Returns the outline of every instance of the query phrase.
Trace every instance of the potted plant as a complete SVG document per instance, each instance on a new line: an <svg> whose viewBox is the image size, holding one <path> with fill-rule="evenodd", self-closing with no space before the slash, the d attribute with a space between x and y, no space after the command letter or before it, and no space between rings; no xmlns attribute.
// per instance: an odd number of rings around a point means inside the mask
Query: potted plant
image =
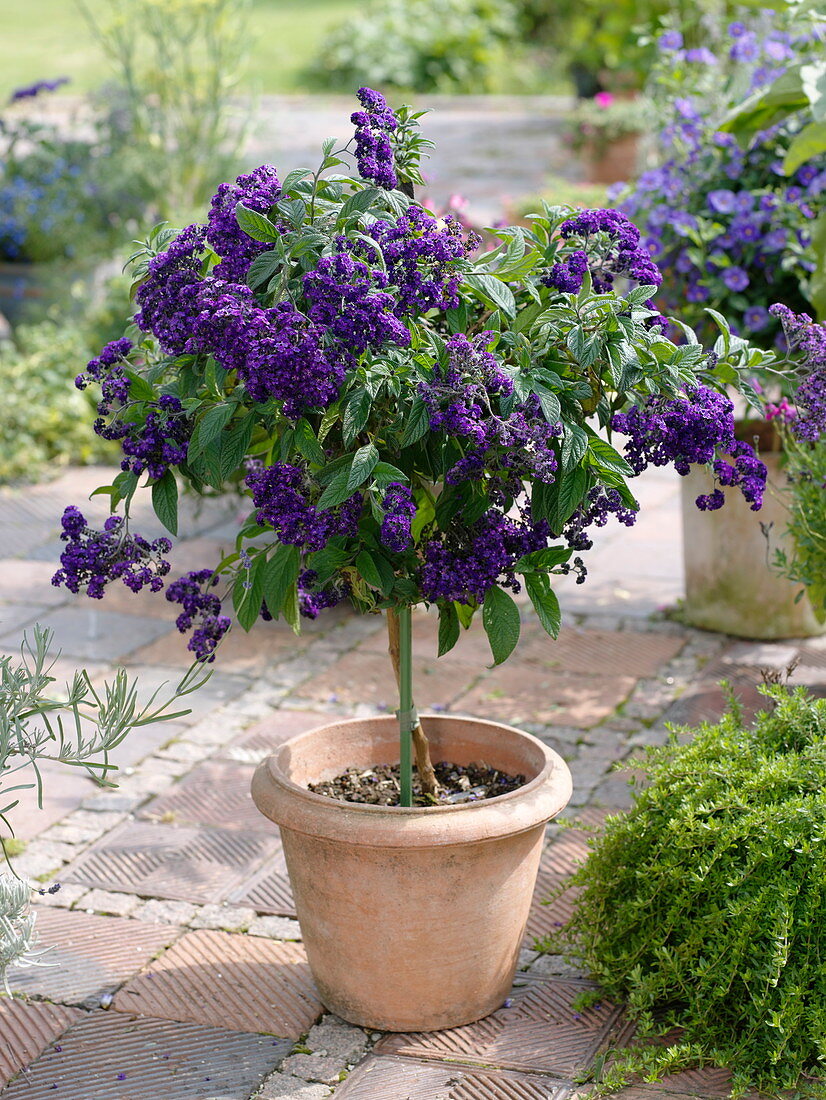
<svg viewBox="0 0 826 1100"><path fill-rule="evenodd" d="M703 49L685 50L680 33L670 30L660 38L660 58L647 93L662 117L657 163L618 196L618 208L641 227L650 253L664 274L657 301L708 338L712 335L712 309L726 316L734 333L770 350L783 340L779 322L768 307L778 301L796 311L808 308L816 264L813 226L824 205L826 178L815 147L798 140L812 114L804 109L779 120L766 114L742 146L723 127L728 114L752 92L757 97L791 61L804 61L817 49L818 39L806 34L791 34L781 15L766 12L750 29L735 20ZM789 396L790 375L756 372L750 398L738 410L738 435L752 443L757 437L773 488L763 512L754 516L740 500L723 512L696 518L692 498L710 490L707 474L698 471L683 483L684 541L686 591L683 615L690 624L745 637L779 638L815 634L822 629L806 599L797 600L800 588L768 568L774 554L791 551L785 532L785 478L778 432L760 423L763 402ZM792 175L784 178L780 165L793 147L799 150Z"/></svg>
<svg viewBox="0 0 826 1100"><path fill-rule="evenodd" d="M589 182L593 184L609 184L630 179L636 175L640 135L644 132L650 109L646 101L637 96L619 97L612 93L603 91L588 99L580 100L566 121L564 136L569 145L585 160Z"/></svg>
<svg viewBox="0 0 826 1100"><path fill-rule="evenodd" d="M209 662L232 621L221 605L227 595L240 628L281 616L298 631L300 620L346 599L362 614L385 614L400 703L398 716L335 723L290 741L258 769L252 789L259 808L280 824L310 964L325 1003L349 1020L403 1030L454 1026L482 1016L502 1002L513 977L546 823L567 802L571 780L563 762L536 739L508 727L463 718L416 715L411 672L411 611L419 605L438 609L438 653L447 653L479 611L497 665L519 642L521 590L551 638L561 625L552 576L573 571L584 580L588 530L613 516L632 524L638 505L625 479L652 461L720 462L754 502L762 492L761 463L740 450L736 468L723 457L735 448L731 402L716 390L764 357L733 340L719 357L709 356L695 339L672 344L651 301L660 277L630 223L616 211L546 208L526 227L504 227L488 252L450 216L437 219L413 200L424 142L412 109L390 110L380 95L364 87L354 116L357 179L338 171L353 145L327 141L319 170L291 172L282 182L268 165L218 188L205 226L157 230L135 256L137 313L127 335L104 349L77 381L101 386L97 432L122 443L123 471L103 491L126 510L95 532L73 506L63 516L65 547L55 582L100 598L109 580L159 588L168 569L163 548L130 531L127 512L141 478L150 487L157 516L175 534L179 477L199 494L235 483L251 505L233 553L210 569L185 574L166 587L196 658ZM666 436L656 402L668 405L681 420ZM629 435L627 461L607 439L613 427ZM351 802L308 789L318 784ZM395 796L369 797L374 786Z"/></svg>

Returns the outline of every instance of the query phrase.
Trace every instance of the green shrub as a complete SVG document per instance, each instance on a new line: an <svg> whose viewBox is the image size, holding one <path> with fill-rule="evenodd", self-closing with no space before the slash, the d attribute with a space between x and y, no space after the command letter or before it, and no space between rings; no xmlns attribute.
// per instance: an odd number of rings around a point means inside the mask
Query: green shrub
<svg viewBox="0 0 826 1100"><path fill-rule="evenodd" d="M826 700L814 700L803 691L774 686L762 689L770 704L748 728L735 702L717 725L704 724L687 745L674 738L666 747L651 751L644 765L651 784L637 793L632 811L611 819L574 879L584 890L570 929L571 941L607 995L627 1000L643 1034L684 1027L685 1040L668 1049L656 1046L620 1058L608 1083L621 1084L625 1071L643 1068L651 1075L703 1059L732 1069L735 1089L794 1087L803 1075L823 1076L826 1052Z"/></svg>
<svg viewBox="0 0 826 1100"><path fill-rule="evenodd" d="M0 342L0 391L3 395L3 411L0 417L0 484L31 482L65 465L118 461L118 447L101 439L92 432L90 425L99 396L96 385L80 392L73 384L79 366L96 355L104 343L122 334L126 292L122 281L112 285L107 302L84 319L57 316L36 324L18 326L14 341Z"/></svg>
<svg viewBox="0 0 826 1100"><path fill-rule="evenodd" d="M492 70L497 63L502 45L516 36L517 29L514 5L508 0L374 0L359 15L336 28L323 43L319 67L331 82L344 85L360 84L393 86L418 91L483 92L489 90Z"/></svg>

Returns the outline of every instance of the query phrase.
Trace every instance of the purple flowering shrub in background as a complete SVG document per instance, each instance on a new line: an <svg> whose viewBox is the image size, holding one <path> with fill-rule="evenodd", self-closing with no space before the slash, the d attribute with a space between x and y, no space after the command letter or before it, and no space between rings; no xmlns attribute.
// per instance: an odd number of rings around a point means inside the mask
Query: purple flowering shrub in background
<svg viewBox="0 0 826 1100"><path fill-rule="evenodd" d="M826 622L826 326L816 323L806 314L797 315L781 303L770 308L782 325L790 359L795 365L795 388L777 404L768 402L766 412L780 430L785 458L784 470L789 490L786 495L789 509L787 528L793 544L793 551L777 550L774 563L784 576L805 586L813 610L819 621Z"/></svg>
<svg viewBox="0 0 826 1100"><path fill-rule="evenodd" d="M249 515L239 530L236 551L210 569L188 573L169 584L166 597L183 608L177 621L197 659L209 661L230 624L227 599L241 628L283 616L297 631L300 620L347 598L361 613L434 604L440 612L439 653L447 652L480 609L496 663L504 661L519 640L519 613L511 595L524 588L544 628L555 637L561 621L551 577L573 570L582 581L591 529L614 517L630 525L639 508L627 481L650 463L711 463L720 484L737 484L756 507L763 481L750 446L734 444L730 401L717 392L770 358L724 331L712 355L691 336L678 346L663 334L667 322L651 303L662 279L635 227L618 211L546 207L525 226L502 227L488 250L452 216L437 217L411 198L425 141L412 110L391 112L378 92L361 89L355 140L339 148L329 140L319 172L294 171L281 181L268 165L219 188L205 226L156 231L135 257L137 314L125 337L106 347L77 382L102 388L96 431L122 441L123 470L105 492L127 513L140 479L150 486L156 513L176 535L179 480L197 493L219 492L232 483L248 499ZM71 507L63 520L67 546L56 579L100 596L108 579L159 587L165 547L130 533L127 519L113 518L99 535ZM625 457L609 442L613 430L628 434ZM340 173L352 156L360 177Z"/></svg>
<svg viewBox="0 0 826 1100"><path fill-rule="evenodd" d="M660 59L647 93L652 101L661 105L662 127L656 142L656 165L645 170L633 186L617 192L618 208L641 228L644 246L664 275L658 299L663 308L708 336L712 332L706 306L724 313L734 332L764 347L772 347L780 331L767 306L780 301L797 311L808 307L813 260L812 222L826 206L826 164L820 156L801 163L790 176L784 176L783 161L796 134L809 122L811 112L799 111L753 135L745 148L720 128L731 108L778 77L791 62L805 60L823 50L823 42L816 35L785 30L784 15L768 11L731 23L716 43L710 31L710 48L684 50L681 33L669 30L659 38Z"/></svg>

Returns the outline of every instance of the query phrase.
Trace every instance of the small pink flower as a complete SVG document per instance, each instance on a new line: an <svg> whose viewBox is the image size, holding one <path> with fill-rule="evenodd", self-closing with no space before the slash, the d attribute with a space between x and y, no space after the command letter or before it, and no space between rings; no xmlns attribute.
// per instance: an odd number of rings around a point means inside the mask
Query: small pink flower
<svg viewBox="0 0 826 1100"><path fill-rule="evenodd" d="M615 101L615 96L609 92L598 92L594 98L595 102L599 107L604 109L610 107Z"/></svg>

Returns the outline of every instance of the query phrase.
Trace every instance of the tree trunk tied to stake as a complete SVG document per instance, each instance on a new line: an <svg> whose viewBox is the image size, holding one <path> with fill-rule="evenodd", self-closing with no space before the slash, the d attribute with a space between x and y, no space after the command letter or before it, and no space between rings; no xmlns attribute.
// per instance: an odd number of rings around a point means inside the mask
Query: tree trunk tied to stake
<svg viewBox="0 0 826 1100"><path fill-rule="evenodd" d="M401 704L399 714L403 743L406 733L404 723L408 716L405 712L408 707L414 718L410 722L410 733L416 758L416 766L423 794L437 800L439 791L439 787L430 757L429 744L415 710L412 705L412 692L406 701L403 681L400 612L391 608L386 612L388 635L389 651L400 696ZM406 620L403 626L410 634L410 608L404 608L401 613ZM406 647L408 656L411 647Z"/></svg>

